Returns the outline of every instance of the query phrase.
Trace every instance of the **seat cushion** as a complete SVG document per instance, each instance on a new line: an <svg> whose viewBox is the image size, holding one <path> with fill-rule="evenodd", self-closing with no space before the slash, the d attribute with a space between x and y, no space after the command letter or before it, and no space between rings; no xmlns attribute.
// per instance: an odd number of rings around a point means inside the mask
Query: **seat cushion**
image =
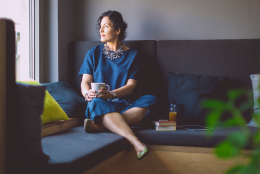
<svg viewBox="0 0 260 174"><path fill-rule="evenodd" d="M110 132L94 133L85 133L83 126L81 126L72 129L55 134L42 138L42 142L43 150L51 157L46 168L46 173L61 173L65 174L68 173L72 174L82 173L87 170L94 166L111 157L121 151L129 147L129 142L123 137L116 134Z"/></svg>
<svg viewBox="0 0 260 174"><path fill-rule="evenodd" d="M238 127L232 127L228 128L216 128L212 137L207 137L205 131L191 131L187 130L165 131L157 131L154 129L141 129L139 128L133 129L135 133L141 141L147 144L154 145L161 145L180 146L201 147L214 147L226 138L231 132L240 130L240 128ZM249 127L249 129L252 133L252 134L256 132L257 129L253 127ZM246 149L250 149L249 143L245 148Z"/></svg>

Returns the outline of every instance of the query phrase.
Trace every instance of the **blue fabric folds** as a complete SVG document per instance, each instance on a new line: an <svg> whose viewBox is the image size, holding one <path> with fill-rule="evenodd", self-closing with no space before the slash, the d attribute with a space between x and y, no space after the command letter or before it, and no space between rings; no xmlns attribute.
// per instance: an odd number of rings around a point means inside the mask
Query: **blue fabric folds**
<svg viewBox="0 0 260 174"><path fill-rule="evenodd" d="M146 107L148 108L148 112L147 113L144 117L142 121L140 123L144 122L149 123L152 118L150 112L152 108L155 104L157 100L157 97L153 95L146 95L139 98L139 99L135 101L130 104L128 104L124 102L109 102L108 100L99 98L93 98L93 100L89 102L85 113L85 117L94 120L96 116L100 116L105 114L113 112L124 113L125 111L134 107Z"/></svg>

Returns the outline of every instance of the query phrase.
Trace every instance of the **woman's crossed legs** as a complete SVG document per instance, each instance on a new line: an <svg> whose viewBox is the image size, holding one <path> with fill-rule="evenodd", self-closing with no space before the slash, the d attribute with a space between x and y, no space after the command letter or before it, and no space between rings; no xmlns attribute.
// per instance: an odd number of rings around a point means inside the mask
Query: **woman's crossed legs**
<svg viewBox="0 0 260 174"><path fill-rule="evenodd" d="M123 110L120 113L115 110L105 114L94 117L95 123L93 121L91 126L90 127L90 132L96 132L101 131L105 128L112 132L125 137L133 146L135 148L137 155L142 151L145 147L135 135L130 127L131 126L140 125L141 123L139 122L145 123L144 118L150 112L148 108L153 106L157 100L156 96L150 95L145 95L147 96L143 96ZM109 108L111 107L107 105L107 102L100 99L95 99L89 103L89 110L85 110L87 114L93 113L93 111L97 112L103 110L105 105L108 109ZM151 116L147 117L148 118Z"/></svg>
<svg viewBox="0 0 260 174"><path fill-rule="evenodd" d="M129 126L133 126L138 124L146 114L149 110L147 108L135 107L128 110L121 114L117 112L113 112L105 114L101 116L99 116L97 121L105 128L112 132L125 137L132 145L134 148L137 154L138 155L145 147L135 135L132 130Z"/></svg>

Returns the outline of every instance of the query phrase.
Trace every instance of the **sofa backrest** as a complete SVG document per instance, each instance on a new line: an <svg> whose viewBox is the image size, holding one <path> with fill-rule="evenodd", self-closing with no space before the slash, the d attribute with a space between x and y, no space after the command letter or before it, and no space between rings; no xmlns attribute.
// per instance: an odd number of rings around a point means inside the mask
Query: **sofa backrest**
<svg viewBox="0 0 260 174"><path fill-rule="evenodd" d="M163 79L166 85L168 84L167 72L176 72L186 74L206 75L223 76L227 76L231 79L237 80L241 82L246 87L252 89L252 84L250 78L250 74L254 74L259 73L260 69L260 39L237 39L233 40L180 40L158 41L157 44L157 60L159 68L162 74Z"/></svg>
<svg viewBox="0 0 260 174"><path fill-rule="evenodd" d="M141 83L141 95L151 94L155 95L161 99L164 110L168 107L167 93L168 91L168 72L176 72L186 74L206 75L223 76L229 76L229 79L238 81L244 87L252 89L250 74L254 74L259 73L260 69L259 58L260 60L260 39L237 39L233 40L174 40L156 41L152 40L144 41L125 41L124 44L136 50L141 54L143 59L142 72L143 75ZM69 45L69 81L80 94L80 88L81 76L77 75L85 56L86 52L91 48L102 43L98 41L77 41L79 42L74 42Z"/></svg>
<svg viewBox="0 0 260 174"><path fill-rule="evenodd" d="M96 46L101 44L101 42L97 41L80 41L76 42L73 42L69 44L69 67L68 72L69 70L69 81L73 87L77 90L78 93L82 93L80 92L81 90L80 85L82 77L78 75L80 69L82 64L85 57L85 55L88 51L90 49Z"/></svg>

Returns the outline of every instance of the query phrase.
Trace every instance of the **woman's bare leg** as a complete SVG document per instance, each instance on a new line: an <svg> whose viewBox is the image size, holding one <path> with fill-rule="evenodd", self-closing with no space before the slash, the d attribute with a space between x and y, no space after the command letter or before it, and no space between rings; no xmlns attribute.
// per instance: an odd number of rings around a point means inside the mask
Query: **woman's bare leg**
<svg viewBox="0 0 260 174"><path fill-rule="evenodd" d="M148 111L149 110L145 107L134 107L128 110L123 113L122 114L122 115L124 118L126 122L129 126L133 126L138 124L141 121Z"/></svg>
<svg viewBox="0 0 260 174"><path fill-rule="evenodd" d="M109 113L102 116L101 116L100 120L102 125L107 129L119 135L123 136L131 143L135 150L137 154L137 155L145 148L138 138L135 135L124 118L120 113L114 112L113 113Z"/></svg>
<svg viewBox="0 0 260 174"><path fill-rule="evenodd" d="M129 126L134 126L138 124L146 114L148 111L148 109L143 107L134 107L124 112L122 115L126 122ZM97 120L95 120L95 124L93 121L93 125L91 127L91 132L99 132L103 130L103 127L101 121L100 123L100 118L97 118Z"/></svg>

